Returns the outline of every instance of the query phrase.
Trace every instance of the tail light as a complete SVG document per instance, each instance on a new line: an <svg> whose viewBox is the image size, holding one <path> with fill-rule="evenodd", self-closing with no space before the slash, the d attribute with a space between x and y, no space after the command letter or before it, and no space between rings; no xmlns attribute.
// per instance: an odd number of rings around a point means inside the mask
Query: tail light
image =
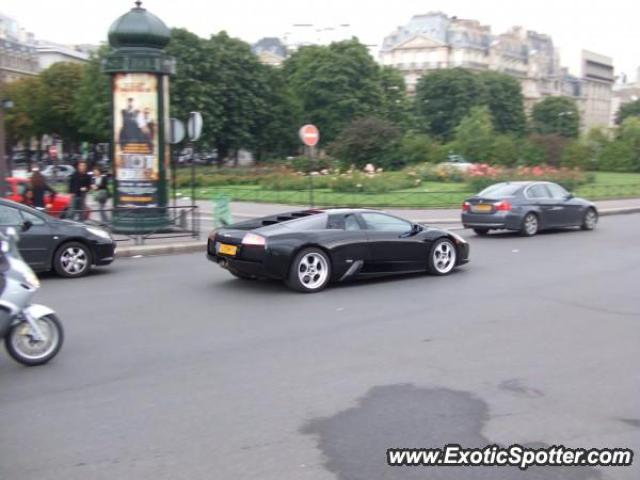
<svg viewBox="0 0 640 480"><path fill-rule="evenodd" d="M512 210L512 206L507 200L503 200L499 202L494 204L494 207L496 211L510 211Z"/></svg>
<svg viewBox="0 0 640 480"><path fill-rule="evenodd" d="M468 212L470 209L470 203L465 201L462 205L462 211L464 212Z"/></svg>
<svg viewBox="0 0 640 480"><path fill-rule="evenodd" d="M266 242L266 238L260 235L252 233L248 233L244 235L242 242L243 245L264 246L265 246Z"/></svg>

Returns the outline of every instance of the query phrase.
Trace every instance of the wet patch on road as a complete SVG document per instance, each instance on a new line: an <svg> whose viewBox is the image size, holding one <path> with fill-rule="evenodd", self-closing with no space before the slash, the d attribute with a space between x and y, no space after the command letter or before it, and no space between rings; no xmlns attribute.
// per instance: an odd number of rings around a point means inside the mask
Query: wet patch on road
<svg viewBox="0 0 640 480"><path fill-rule="evenodd" d="M386 452L388 448L441 448L448 444L456 443L466 447L484 447L495 443L482 434L484 424L489 418L488 406L484 401L468 392L450 390L442 388L419 388L413 385L402 384L375 387L359 400L356 406L329 417L312 420L301 429L301 433L316 436L318 447L326 458L325 467L341 480L415 479L426 480L463 480L467 479L484 480L585 480L601 478L599 472L592 468L574 467L533 467L524 472L515 467L392 467L386 465Z"/></svg>

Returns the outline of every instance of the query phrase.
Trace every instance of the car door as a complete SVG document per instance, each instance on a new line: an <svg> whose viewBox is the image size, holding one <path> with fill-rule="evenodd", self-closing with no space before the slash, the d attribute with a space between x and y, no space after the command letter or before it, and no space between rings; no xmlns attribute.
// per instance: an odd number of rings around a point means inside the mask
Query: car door
<svg viewBox="0 0 640 480"><path fill-rule="evenodd" d="M552 183L547 183L546 186L549 191L555 207L554 212L557 212L557 226L565 226L580 225L582 218L582 206L572 198L569 192L559 185Z"/></svg>
<svg viewBox="0 0 640 480"><path fill-rule="evenodd" d="M379 212L361 212L360 216L365 226L368 240L369 250L371 256L367 270L373 273L390 273L420 271L425 269L428 256L428 245L414 232L412 223L400 218Z"/></svg>
<svg viewBox="0 0 640 480"><path fill-rule="evenodd" d="M556 207L549 191L544 183L537 183L532 185L531 185L525 189L525 197L529 204L536 207L541 216L540 221L542 228L547 228L556 226L558 219L558 212L556 211Z"/></svg>
<svg viewBox="0 0 640 480"><path fill-rule="evenodd" d="M20 252L27 263L36 265L33 263L34 259L28 247L25 251L25 245L29 245L30 241L28 232L23 232L21 231L24 221L19 209L15 207L4 204L0 204L0 228L4 233L8 227L13 227L20 233L20 239L18 246Z"/></svg>
<svg viewBox="0 0 640 480"><path fill-rule="evenodd" d="M326 241L326 245L331 251L334 271L334 275L338 278L355 274L361 271L366 263L370 260L370 256L367 233L360 219L353 213L341 214L333 214L329 216L327 227L331 234Z"/></svg>
<svg viewBox="0 0 640 480"><path fill-rule="evenodd" d="M23 225L28 222L29 227L26 231L20 232L20 237L19 248L25 260L36 269L48 269L54 241L51 227L45 219L24 209L20 209L19 212L21 216Z"/></svg>

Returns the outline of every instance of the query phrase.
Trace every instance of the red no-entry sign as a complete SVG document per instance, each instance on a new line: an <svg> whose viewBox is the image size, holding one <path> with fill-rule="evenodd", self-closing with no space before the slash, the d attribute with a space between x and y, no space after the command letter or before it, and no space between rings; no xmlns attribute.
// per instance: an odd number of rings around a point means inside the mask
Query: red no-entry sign
<svg viewBox="0 0 640 480"><path fill-rule="evenodd" d="M311 124L307 124L300 128L299 134L301 141L306 145L310 147L314 147L318 144L320 137L319 131L316 126Z"/></svg>

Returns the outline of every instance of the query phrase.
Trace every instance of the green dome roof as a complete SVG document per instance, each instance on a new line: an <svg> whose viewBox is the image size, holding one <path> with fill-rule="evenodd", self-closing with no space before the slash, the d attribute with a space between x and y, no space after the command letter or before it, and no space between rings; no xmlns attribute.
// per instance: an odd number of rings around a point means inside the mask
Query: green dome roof
<svg viewBox="0 0 640 480"><path fill-rule="evenodd" d="M130 47L163 49L170 41L171 32L164 22L140 6L142 2L138 1L136 6L113 22L109 30L108 37L110 45L115 48Z"/></svg>

